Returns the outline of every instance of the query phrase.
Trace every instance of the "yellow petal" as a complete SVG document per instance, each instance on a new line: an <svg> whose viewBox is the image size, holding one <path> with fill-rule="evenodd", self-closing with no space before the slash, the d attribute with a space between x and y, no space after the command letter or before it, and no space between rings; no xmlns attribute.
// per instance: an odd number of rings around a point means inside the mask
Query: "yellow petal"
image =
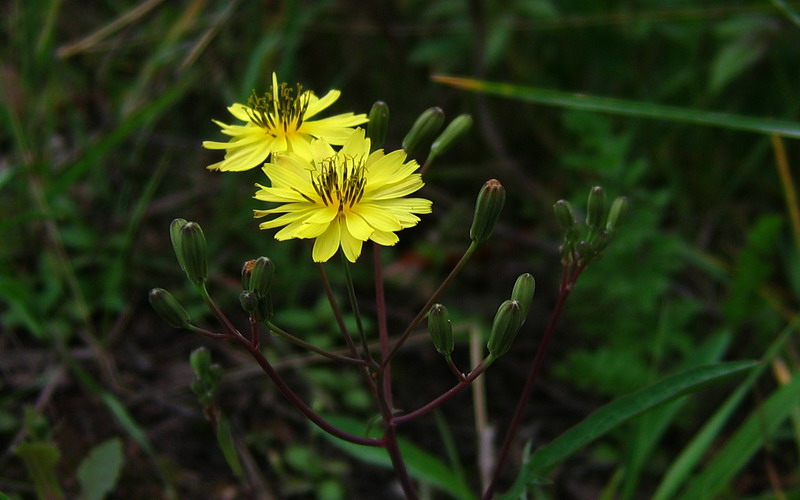
<svg viewBox="0 0 800 500"><path fill-rule="evenodd" d="M239 103L235 103L228 107L228 111L235 117L240 120L246 122L251 122L250 117L247 112L247 106Z"/></svg>
<svg viewBox="0 0 800 500"><path fill-rule="evenodd" d="M357 128L352 131L350 136L341 148L340 153L348 157L358 158L362 157L366 159L369 153L370 145L370 140L365 137L365 130L361 128Z"/></svg>
<svg viewBox="0 0 800 500"><path fill-rule="evenodd" d="M360 203L350 210L362 217L368 225L377 230L386 231L394 231L402 229L402 226L394 215L388 211L384 210L377 206L368 204Z"/></svg>
<svg viewBox="0 0 800 500"><path fill-rule="evenodd" d="M341 242L340 233L340 227L338 223L334 223L329 225L326 231L316 238L312 253L312 259L316 262L324 262L330 259L336 252Z"/></svg>
<svg viewBox="0 0 800 500"><path fill-rule="evenodd" d="M369 239L381 245L388 246L392 246L396 244L399 240L398 236L394 232L374 231Z"/></svg>
<svg viewBox="0 0 800 500"><path fill-rule="evenodd" d="M362 216L351 211L345 218L345 220L348 232L354 236L355 238L363 241L367 240L374 230L374 228L367 223Z"/></svg>
<svg viewBox="0 0 800 500"><path fill-rule="evenodd" d="M355 238L348 230L346 226L341 222L342 226L340 230L341 240L341 246L347 259L351 262L355 263L361 253L362 247L362 240Z"/></svg>
<svg viewBox="0 0 800 500"><path fill-rule="evenodd" d="M339 97L341 92L338 90L330 90L326 95L321 98L316 98L316 95L310 100L309 105L303 119L309 118L332 105Z"/></svg>

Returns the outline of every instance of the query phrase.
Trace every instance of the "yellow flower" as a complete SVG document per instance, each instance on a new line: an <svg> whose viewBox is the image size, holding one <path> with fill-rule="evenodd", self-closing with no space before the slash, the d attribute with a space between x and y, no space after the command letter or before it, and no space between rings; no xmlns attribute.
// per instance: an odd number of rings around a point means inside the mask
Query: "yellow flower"
<svg viewBox="0 0 800 500"><path fill-rule="evenodd" d="M325 140L315 140L311 142L312 160L307 160L296 154L290 153L275 155L272 162L262 168L271 181L271 187L257 185L256 200L283 203L274 209L254 211L257 218L273 214L284 214L260 224L261 230L285 226L274 235L277 240L297 238L316 238L311 256L315 262L324 262L332 257L340 246L349 262L355 262L361 252L363 242L370 240L382 245L394 245L398 240L396 231L416 225L420 220L415 214L431 213L431 201L420 198L404 198L424 186L420 173L414 173L420 166L413 160L406 162L406 153L400 150L385 154L381 149L370 154L370 142L361 128L357 128L337 153Z"/></svg>
<svg viewBox="0 0 800 500"><path fill-rule="evenodd" d="M231 136L229 142L204 141L202 146L208 149L225 149L226 153L223 161L207 166L209 170L232 171L244 171L260 165L273 153L293 152L309 160L313 157L310 145L312 138L321 138L334 145L342 145L349 136L355 126L369 121L364 114L345 113L317 120L309 120L335 102L340 96L340 90L332 90L320 99L312 91L303 91L299 84L294 90L285 83L278 84L277 77L273 72L270 92L259 98L255 93L248 99L247 105L236 103L227 108L232 115L246 124L242 125L229 125L213 119L221 128L223 134Z"/></svg>

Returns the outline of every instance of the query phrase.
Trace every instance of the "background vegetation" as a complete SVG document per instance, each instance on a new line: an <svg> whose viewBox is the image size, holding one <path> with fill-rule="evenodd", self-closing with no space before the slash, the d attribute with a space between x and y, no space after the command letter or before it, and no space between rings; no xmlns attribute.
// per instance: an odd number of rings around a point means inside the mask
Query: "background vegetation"
<svg viewBox="0 0 800 500"><path fill-rule="evenodd" d="M221 138L211 119L229 120L225 107L267 87L271 72L321 93L333 87L344 91L333 112L365 112L379 98L390 105L389 147L395 148L422 109L439 105L450 118L467 111L476 121L468 138L431 168L425 190L436 211L386 252L392 320L406 323L465 249L474 196L484 181L495 176L507 186L508 199L500 228L444 298L465 341L469 330L485 325L519 273L530 271L539 283L532 314L513 351L487 373L490 423L503 430L557 292L560 234L550 208L561 197L581 207L592 184L630 198L633 211L603 260L589 267L570 299L521 435L535 447L545 444L603 404L680 369L719 359L760 359L771 344L778 356L749 384L681 484L684 498L800 498L800 409L795 398L782 400L780 417L764 402L796 378L800 360L793 328L800 289L796 201L783 197L792 187L789 169L776 169L775 143L785 147L789 168L800 166L800 148L795 140L771 141L770 135L538 105L449 88L429 79L434 74L452 74L528 86L795 121L800 103L800 17L793 2L744 0L575 1L515 0L128 1L77 2L14 0L1 5L0 120L0 490L12 498L35 498L34 483L56 485L69 498L100 498L113 488L112 498L246 498L376 498L397 498L389 471L344 454L298 417L240 349L169 328L154 315L145 296L154 285L169 288L197 318L211 319L182 277L169 246L167 226L175 216L201 222L211 247L214 297L235 315L241 262L264 254L278 263L276 317L316 343L339 345L306 246L299 242L278 243L251 218L253 184L264 180L260 171L219 175L205 170L220 154L200 148L201 140ZM536 498L651 498L677 457L739 383L741 376L624 426L563 462ZM356 377L277 343L278 364L316 409L369 419L369 402ZM192 392L188 355L203 344L225 371L217 402L227 416L244 465L240 480L229 468ZM441 414L405 429L405 436L442 458L452 436L467 477L474 477L476 451L470 398L466 395L442 408ZM450 385L449 372L424 337L396 361L397 406L414 409ZM368 264L354 267L368 314L372 298ZM715 489L698 489L704 470L720 470ZM734 440L753 417L752 449ZM25 465L42 463L45 477L31 478ZM460 364L468 365L466 341L456 349Z"/></svg>

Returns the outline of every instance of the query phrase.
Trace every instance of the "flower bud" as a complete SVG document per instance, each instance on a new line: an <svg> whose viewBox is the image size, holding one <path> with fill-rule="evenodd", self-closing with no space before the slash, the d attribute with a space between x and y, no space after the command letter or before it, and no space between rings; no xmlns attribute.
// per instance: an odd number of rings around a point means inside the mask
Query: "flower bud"
<svg viewBox="0 0 800 500"><path fill-rule="evenodd" d="M441 134L436 138L431 146L429 161L439 156L448 150L470 130L473 121L471 115L463 114L452 120Z"/></svg>
<svg viewBox="0 0 800 500"><path fill-rule="evenodd" d="M412 155L422 147L429 143L435 135L440 129L444 121L444 112L439 107L432 107L423 112L414 123L402 142L402 148L408 155Z"/></svg>
<svg viewBox="0 0 800 500"><path fill-rule="evenodd" d="M432 306L428 315L428 327L431 339L437 351L445 357L449 357L453 350L454 346L452 327L447 310L444 305L436 303Z"/></svg>
<svg viewBox="0 0 800 500"><path fill-rule="evenodd" d="M188 314L178 301L167 291L162 288L154 288L149 293L148 299L152 307L163 320L171 326L175 328L188 328L190 325L190 318Z"/></svg>
<svg viewBox="0 0 800 500"><path fill-rule="evenodd" d="M272 315L273 311L273 307L272 303L271 294L267 294L266 296L258 298L258 309L257 311L259 320L263 321L267 321Z"/></svg>
<svg viewBox="0 0 800 500"><path fill-rule="evenodd" d="M255 260L245 290L254 291L259 299L267 296L270 290L275 270L274 263L268 258L262 256Z"/></svg>
<svg viewBox="0 0 800 500"><path fill-rule="evenodd" d="M570 241L574 239L577 235L577 223L574 211L570 203L565 200L558 200L553 206L554 213L557 221L561 228L564 234L565 240Z"/></svg>
<svg viewBox="0 0 800 500"><path fill-rule="evenodd" d="M593 231L599 231L604 225L606 214L606 194L602 187L596 186L591 189L588 199L587 206L586 224Z"/></svg>
<svg viewBox="0 0 800 500"><path fill-rule="evenodd" d="M470 230L470 238L478 243L481 243L490 237L503 206L505 199L505 191L501 183L495 179L491 179L485 183L478 195L472 224Z"/></svg>
<svg viewBox="0 0 800 500"><path fill-rule="evenodd" d="M239 299L241 307L249 314L253 314L257 312L259 307L259 300L255 292L246 290L245 290L240 293Z"/></svg>
<svg viewBox="0 0 800 500"><path fill-rule="evenodd" d="M378 101L373 104L368 116L367 135L371 142L371 150L374 151L383 147L387 133L388 128L389 110L387 104L382 101Z"/></svg>
<svg viewBox="0 0 800 500"><path fill-rule="evenodd" d="M518 277L512 290L511 299L518 301L521 309L521 325L527 317L534 294L535 290L535 278L529 273L524 273Z"/></svg>
<svg viewBox="0 0 800 500"><path fill-rule="evenodd" d="M521 325L522 313L520 305L516 300L506 300L499 307L493 322L489 339L487 344L487 348L490 354L496 358L498 358L506 353L510 348Z"/></svg>
<svg viewBox="0 0 800 500"><path fill-rule="evenodd" d="M194 222L188 222L181 227L179 233L180 247L183 258L184 270L191 281L198 285L206 281L207 275L207 256L206 241L200 225Z"/></svg>
<svg viewBox="0 0 800 500"><path fill-rule="evenodd" d="M618 197L613 201L606 224L606 229L609 233L613 233L624 219L627 214L628 208L629 206L627 198L623 197Z"/></svg>
<svg viewBox="0 0 800 500"><path fill-rule="evenodd" d="M241 281L243 290L250 290L250 279L252 272L254 266L256 261L254 258L245 262L242 267L241 272Z"/></svg>
<svg viewBox="0 0 800 500"><path fill-rule="evenodd" d="M175 218L170 225L170 237L173 248L181 269L185 272L185 265L183 261L183 255L181 247L180 229L188 222L184 219L180 218Z"/></svg>

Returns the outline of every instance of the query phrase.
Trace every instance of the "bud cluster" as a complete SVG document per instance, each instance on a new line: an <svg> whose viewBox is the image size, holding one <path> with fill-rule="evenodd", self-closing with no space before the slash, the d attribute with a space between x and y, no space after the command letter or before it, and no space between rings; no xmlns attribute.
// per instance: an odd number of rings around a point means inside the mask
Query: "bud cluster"
<svg viewBox="0 0 800 500"><path fill-rule="evenodd" d="M244 263L241 273L243 290L240 295L240 302L242 307L248 314L255 315L262 321L268 320L272 314L271 286L275 271L275 267L273 262L269 258L262 256L257 259L248 261Z"/></svg>
<svg viewBox="0 0 800 500"><path fill-rule="evenodd" d="M622 222L628 210L628 202L626 197L618 197L612 202L611 207L607 210L606 194L603 188L598 185L591 189L588 197L586 215L584 228L579 224L571 204L565 200L560 200L554 204L554 213L557 221L561 227L564 238L560 250L563 263L584 265L599 258Z"/></svg>

